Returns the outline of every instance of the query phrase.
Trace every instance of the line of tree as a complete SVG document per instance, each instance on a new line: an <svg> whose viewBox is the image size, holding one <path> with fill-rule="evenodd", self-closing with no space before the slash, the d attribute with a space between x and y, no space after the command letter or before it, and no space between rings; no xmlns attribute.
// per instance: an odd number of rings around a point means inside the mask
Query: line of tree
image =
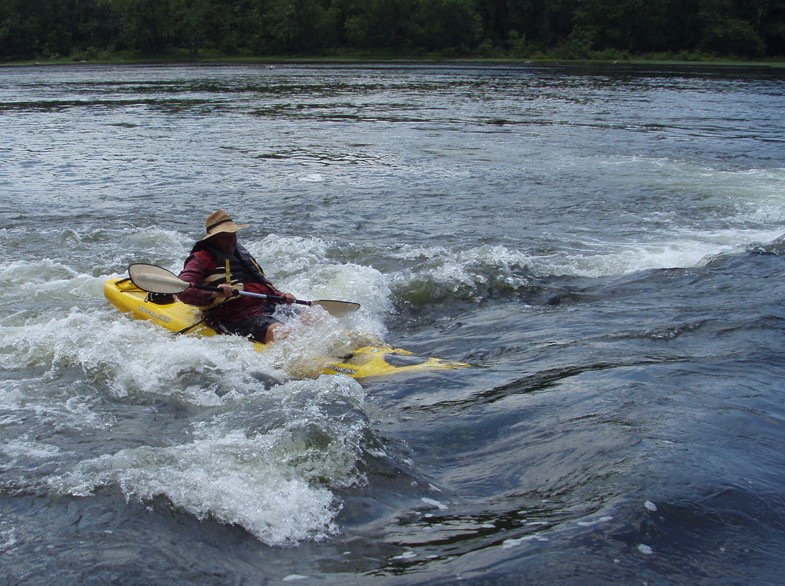
<svg viewBox="0 0 785 586"><path fill-rule="evenodd" d="M485 57L623 58L627 56L705 56L756 59L785 57L785 0L0 0L0 59L7 61L52 58L92 59L125 57L276 56L312 56L325 55Z"/></svg>

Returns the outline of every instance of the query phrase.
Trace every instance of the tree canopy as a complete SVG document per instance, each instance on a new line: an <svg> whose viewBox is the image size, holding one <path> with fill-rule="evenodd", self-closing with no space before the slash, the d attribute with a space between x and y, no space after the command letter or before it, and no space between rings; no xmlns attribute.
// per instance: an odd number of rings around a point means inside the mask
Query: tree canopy
<svg viewBox="0 0 785 586"><path fill-rule="evenodd" d="M127 57L278 56L360 55L382 57L438 56L443 57L539 57L574 58L667 55L700 55L749 59L785 57L785 0L0 0L0 59L7 61L44 58L85 59Z"/></svg>

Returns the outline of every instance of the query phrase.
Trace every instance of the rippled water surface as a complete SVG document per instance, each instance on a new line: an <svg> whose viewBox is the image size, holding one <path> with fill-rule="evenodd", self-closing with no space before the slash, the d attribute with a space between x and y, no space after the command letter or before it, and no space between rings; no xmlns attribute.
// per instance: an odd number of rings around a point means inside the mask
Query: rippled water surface
<svg viewBox="0 0 785 586"><path fill-rule="evenodd" d="M785 573L785 439L783 309L785 191L785 76L778 70L460 66L95 66L0 68L0 576L6 584L278 584L542 584L780 584ZM178 270L209 213L220 207L251 226L242 239L278 286L303 298L351 299L363 305L357 315L298 327L291 339L260 355L241 339L177 337L115 312L103 298L103 283L136 261ZM470 362L469 369L361 381L315 374L311 365L322 354L379 339L415 352Z"/></svg>

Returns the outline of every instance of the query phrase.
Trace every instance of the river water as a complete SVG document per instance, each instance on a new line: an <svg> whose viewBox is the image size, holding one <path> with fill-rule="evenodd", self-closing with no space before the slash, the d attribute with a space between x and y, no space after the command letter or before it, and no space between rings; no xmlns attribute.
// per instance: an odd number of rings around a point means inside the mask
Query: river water
<svg viewBox="0 0 785 586"><path fill-rule="evenodd" d="M785 73L763 69L413 65L303 66L59 66L0 68L0 584L16 584L543 584L780 584L785 576L785 370L783 286L785 279ZM177 337L117 313L103 298L102 285L137 261L177 270L216 207L251 225L241 238L278 286L301 297L350 299L363 305L352 317L305 326L268 353L256 354L242 339ZM419 354L466 361L472 368L363 381L309 372L310 360L327 346L381 339Z"/></svg>

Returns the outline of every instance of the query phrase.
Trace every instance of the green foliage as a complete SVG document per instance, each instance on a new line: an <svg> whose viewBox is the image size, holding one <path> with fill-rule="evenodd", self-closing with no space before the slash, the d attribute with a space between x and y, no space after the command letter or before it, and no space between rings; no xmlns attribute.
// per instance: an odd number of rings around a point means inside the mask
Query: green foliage
<svg viewBox="0 0 785 586"><path fill-rule="evenodd" d="M482 34L480 21L476 12L473 0L421 0L419 19L421 24L420 31L421 37L420 41L422 46L429 51L445 51L456 52L465 54L470 50L475 48Z"/></svg>
<svg viewBox="0 0 785 586"><path fill-rule="evenodd" d="M739 57L754 58L763 56L765 52L764 41L754 28L753 23L741 17L746 13L750 16L749 5L737 6L733 0L702 0L699 15L702 23L703 35L698 48L709 53ZM768 2L757 1L752 4L757 4L759 16L766 11Z"/></svg>
<svg viewBox="0 0 785 586"><path fill-rule="evenodd" d="M603 50L612 49L640 52L661 50L666 48L663 42L667 28L667 0L588 0L581 4L575 14L576 29L583 30L582 35L591 37L592 47Z"/></svg>
<svg viewBox="0 0 785 586"><path fill-rule="evenodd" d="M670 55L690 58L696 55L753 59L785 56L785 0L0 0L0 59L11 60L70 57L81 60L106 59L119 55L156 58L195 58L220 55L263 56L354 54L394 56L429 55L527 58L536 55L575 59L598 58L625 58L638 55Z"/></svg>

